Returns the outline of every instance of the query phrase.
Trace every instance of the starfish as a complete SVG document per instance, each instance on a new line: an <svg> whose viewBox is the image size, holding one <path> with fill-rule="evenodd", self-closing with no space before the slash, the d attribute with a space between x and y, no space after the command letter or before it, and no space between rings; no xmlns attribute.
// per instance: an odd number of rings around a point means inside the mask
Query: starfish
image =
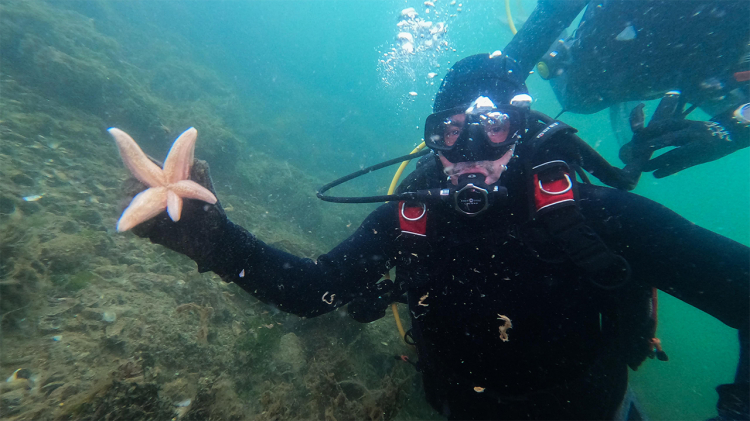
<svg viewBox="0 0 750 421"><path fill-rule="evenodd" d="M137 225L154 217L166 209L169 216L175 222L180 219L183 202L183 198L198 199L214 205L218 200L213 193L199 184L188 179L193 161L195 144L197 137L197 130L191 127L180 135L173 144L166 158L162 169L152 162L136 143L131 136L118 128L111 128L107 131L112 135L117 145L121 158L134 177L150 188L135 196L129 205L124 211L117 224L117 232L126 231Z"/></svg>

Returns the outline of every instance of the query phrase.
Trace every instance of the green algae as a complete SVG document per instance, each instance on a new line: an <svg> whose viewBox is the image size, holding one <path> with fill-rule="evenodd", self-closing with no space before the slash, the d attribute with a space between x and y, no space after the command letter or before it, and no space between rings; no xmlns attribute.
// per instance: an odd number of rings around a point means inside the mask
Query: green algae
<svg viewBox="0 0 750 421"><path fill-rule="evenodd" d="M100 279L99 276L89 271L82 271L77 273L70 276L65 285L65 288L69 291L73 292L78 291L87 287L92 283Z"/></svg>
<svg viewBox="0 0 750 421"><path fill-rule="evenodd" d="M75 2L9 1L0 3L0 178L7 181L22 173L25 183L0 183L0 310L3 332L0 370L4 373L24 365L39 375L47 393L24 397L20 417L44 419L73 419L99 416L132 405L127 415L142 419L145 412L172 413L174 403L185 399L174 389L161 388L179 381L193 385L195 400L184 419L201 419L206 413L222 419L270 419L284 411L287 419L306 419L329 415L346 418L392 418L402 401L405 381L413 375L393 366L390 350L373 351L369 360L389 361L390 367L376 372L348 348L359 326L348 320L342 325L338 313L310 322L277 312L210 274L199 275L189 259L129 234L114 233L115 222L124 207L122 183L128 175L105 129L113 125L128 131L153 157L162 158L177 135L191 125L200 130L196 156L211 163L215 187L229 217L268 243L295 254L314 258L353 232L368 207L343 207L319 202L313 193L325 181L307 172L296 159L305 155L285 134L268 129L268 124L293 128L298 123L293 115L270 115L262 111L263 97L239 98L215 72L198 61L192 47L182 39L145 25L134 28L131 20L142 5L130 6L124 3L100 1ZM296 375L286 372L278 354L282 336L295 331L308 364ZM137 361L137 376L121 374L122 358ZM390 321L382 321L388 327L373 333L371 343L380 344L382 335L395 336ZM110 325L95 316L110 308L117 308L117 320ZM190 302L207 311L205 316L176 310ZM43 197L34 203L21 199L33 193ZM284 410L284 403L294 401L295 411ZM29 358L41 348L45 352L38 358Z"/></svg>

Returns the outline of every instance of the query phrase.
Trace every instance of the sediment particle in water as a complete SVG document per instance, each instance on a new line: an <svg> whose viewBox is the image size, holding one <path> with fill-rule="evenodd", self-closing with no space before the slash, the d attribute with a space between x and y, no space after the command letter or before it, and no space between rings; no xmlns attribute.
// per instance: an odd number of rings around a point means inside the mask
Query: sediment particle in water
<svg viewBox="0 0 750 421"><path fill-rule="evenodd" d="M106 322L111 323L115 321L116 319L116 313L113 311L104 311L102 315L102 320Z"/></svg>

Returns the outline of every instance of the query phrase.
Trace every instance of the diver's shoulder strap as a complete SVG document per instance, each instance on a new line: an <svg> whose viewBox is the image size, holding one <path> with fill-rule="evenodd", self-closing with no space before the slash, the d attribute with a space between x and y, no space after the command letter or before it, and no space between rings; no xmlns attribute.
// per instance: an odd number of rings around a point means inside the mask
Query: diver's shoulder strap
<svg viewBox="0 0 750 421"><path fill-rule="evenodd" d="M430 255L430 249L427 234L427 221L429 213L426 204L420 202L400 201L397 206L399 225L401 233L397 238L397 243L399 252L398 261L396 265L397 275L396 281L406 291L425 284L429 279L428 271L424 267L426 261Z"/></svg>
<svg viewBox="0 0 750 421"><path fill-rule="evenodd" d="M397 247L399 254L396 266L397 275L396 281L403 290L409 290L425 284L428 280L429 276L425 269L426 261L430 256L429 236L427 224L429 216L429 206L422 202L410 201L402 201L397 204L397 218L399 222L400 234L397 238ZM405 177L404 181L399 185L398 192L413 191L434 188L435 180L440 180L440 170L436 154L428 154L418 161L415 170Z"/></svg>
<svg viewBox="0 0 750 421"><path fill-rule="evenodd" d="M532 226L538 238L548 237L548 242L565 254L569 260L588 272L594 284L605 289L617 288L627 282L630 276L629 264L620 256L612 252L594 230L588 226L578 206L578 193L575 175L567 163L560 159L541 160L555 154L553 150L536 150L544 144L540 139L564 131L569 132L569 126L555 121L540 131L525 148L530 160L526 167L530 200L530 220L528 225Z"/></svg>
<svg viewBox="0 0 750 421"><path fill-rule="evenodd" d="M545 126L539 130L533 138L538 142L544 140L546 140L559 133L576 133L578 130L571 126L561 121L557 120L553 120Z"/></svg>
<svg viewBox="0 0 750 421"><path fill-rule="evenodd" d="M555 159L561 159L574 166L583 179L587 181L584 174L580 169L584 170L597 178L603 183L611 187L626 190L632 190L637 183L632 174L610 164L600 154L577 135L576 129L562 122L555 120L541 113L535 111L531 113L538 121L542 122L537 129L531 132L520 146L524 153L533 162L539 163Z"/></svg>
<svg viewBox="0 0 750 421"><path fill-rule="evenodd" d="M416 165L416 169L404 177L404 180L398 185L397 192L399 193L429 189L437 187L435 180L440 180L441 174L440 165L436 154L430 153L419 159Z"/></svg>

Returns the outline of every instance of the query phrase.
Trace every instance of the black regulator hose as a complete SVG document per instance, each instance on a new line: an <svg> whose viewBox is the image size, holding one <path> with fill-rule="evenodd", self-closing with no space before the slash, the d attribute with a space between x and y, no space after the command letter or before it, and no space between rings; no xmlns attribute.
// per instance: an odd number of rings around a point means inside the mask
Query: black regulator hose
<svg viewBox="0 0 750 421"><path fill-rule="evenodd" d="M608 186L629 191L635 188L638 179L628 172L613 166L594 149L587 143L577 135L571 133L567 136L572 141L572 145L564 145L570 147L572 151L578 155L580 162L575 163ZM554 123L554 119L540 112L531 110L530 116L548 125Z"/></svg>
<svg viewBox="0 0 750 421"><path fill-rule="evenodd" d="M345 197L327 196L323 194L332 188L363 175L398 163L427 155L431 152L428 148L419 152L398 157L369 167L365 168L336 180L321 187L317 192L317 197L322 200L329 202L340 203L374 203L401 200L413 200L417 198L416 193L409 192L397 194L362 197Z"/></svg>
<svg viewBox="0 0 750 421"><path fill-rule="evenodd" d="M567 144L560 145L576 156L578 162L572 164L583 169L599 179L602 183L618 189L631 190L636 186L638 180L629 173L611 165L595 150L577 135L569 133L566 140ZM335 203L376 203L401 200L417 200L434 199L431 191L409 192L396 194L361 197L350 197L328 196L324 194L332 188L358 177L389 166L426 155L430 153L429 148L422 151L401 156L360 170L335 180L321 187L317 192L317 197L322 200ZM531 117L548 125L554 123L554 119L538 111L530 111Z"/></svg>

